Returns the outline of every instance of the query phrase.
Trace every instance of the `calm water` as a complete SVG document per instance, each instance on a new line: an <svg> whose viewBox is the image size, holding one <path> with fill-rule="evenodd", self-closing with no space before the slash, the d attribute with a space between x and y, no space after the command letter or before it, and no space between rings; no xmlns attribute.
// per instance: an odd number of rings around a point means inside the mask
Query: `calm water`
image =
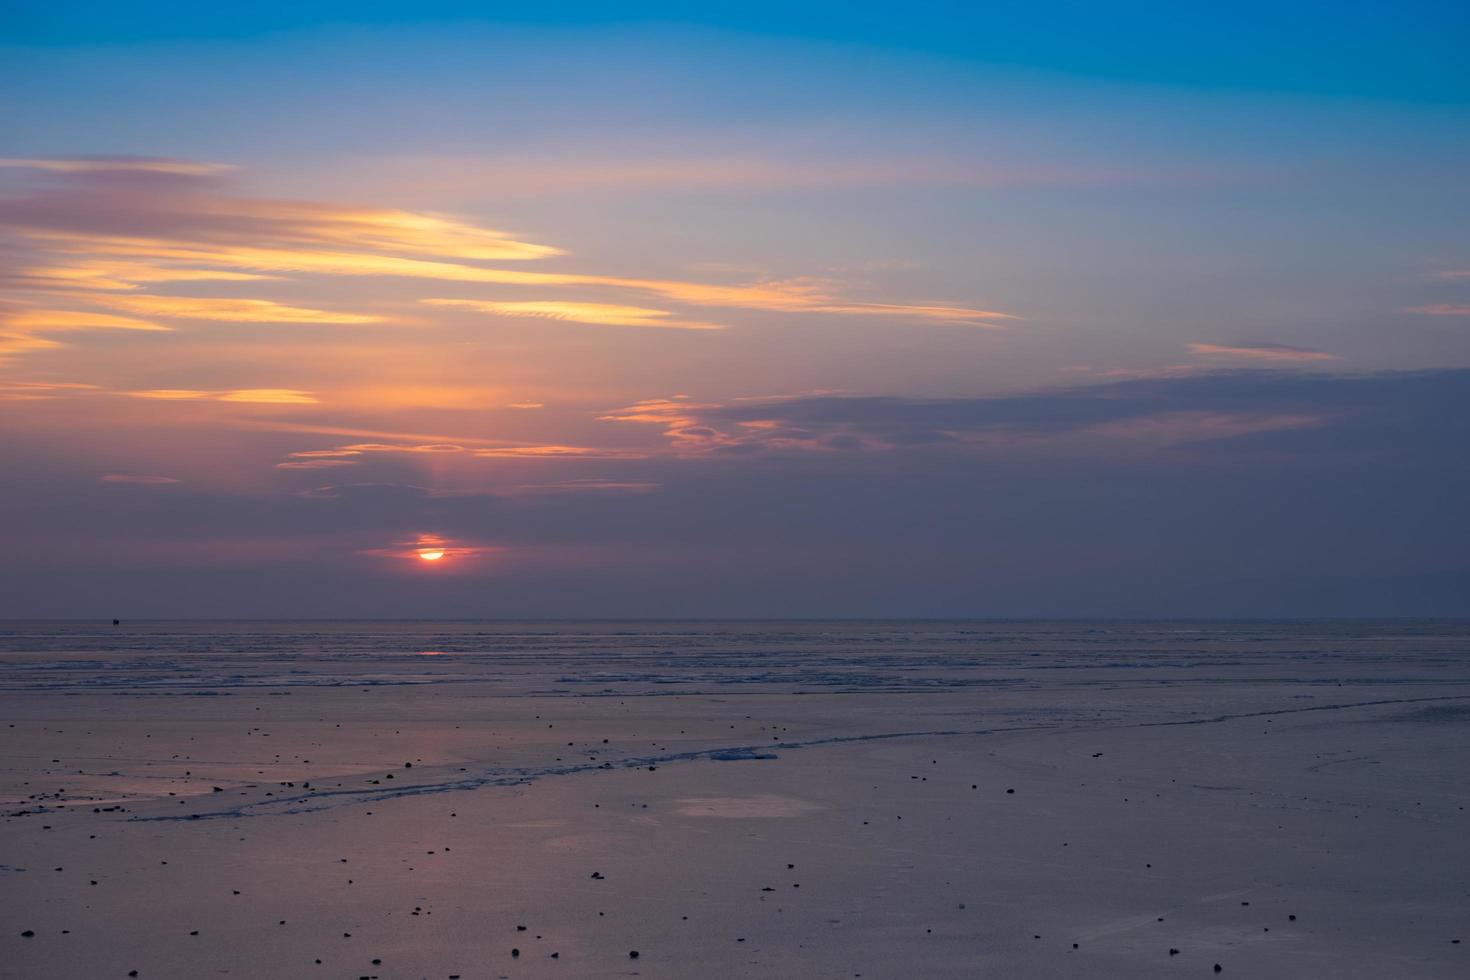
<svg viewBox="0 0 1470 980"><path fill-rule="evenodd" d="M10 621L0 621L0 653L87 654L410 654L428 650L468 654L547 652L563 654L669 650L719 652L733 649L812 652L925 651L965 655L993 653L1081 653L1106 650L1175 651L1231 649L1244 646L1299 651L1468 649L1470 621L1422 620L1352 621L1011 621L984 620L794 621L136 621L114 626L102 621Z"/></svg>
<svg viewBox="0 0 1470 980"><path fill-rule="evenodd" d="M165 689L495 683L510 693L657 693L738 685L771 685L792 690L882 690L1081 681L1098 671L1128 670L1131 678L1164 682L1188 674L1195 683L1258 677L1278 682L1353 684L1362 681L1423 684L1456 679L1470 667L1470 621L1162 622L883 621L661 622L347 621L129 622L0 622L0 689L93 687Z"/></svg>

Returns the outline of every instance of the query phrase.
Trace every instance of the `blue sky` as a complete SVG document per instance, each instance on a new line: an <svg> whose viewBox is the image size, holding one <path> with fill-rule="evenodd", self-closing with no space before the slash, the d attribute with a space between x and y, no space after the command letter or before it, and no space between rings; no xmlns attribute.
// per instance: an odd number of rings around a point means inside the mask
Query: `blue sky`
<svg viewBox="0 0 1470 980"><path fill-rule="evenodd" d="M326 25L388 26L456 22L557 27L676 25L709 28L767 37L848 42L937 54L989 64L1134 81L1462 102L1470 93L1470 72L1462 53L1470 16L1464 5L1448 2L1387 2L1182 4L1161 2L1101 4L1013 2L813 3L548 3L544 4L344 2L226 5L183 3L20 3L12 6L6 35L21 43L64 44L241 38Z"/></svg>

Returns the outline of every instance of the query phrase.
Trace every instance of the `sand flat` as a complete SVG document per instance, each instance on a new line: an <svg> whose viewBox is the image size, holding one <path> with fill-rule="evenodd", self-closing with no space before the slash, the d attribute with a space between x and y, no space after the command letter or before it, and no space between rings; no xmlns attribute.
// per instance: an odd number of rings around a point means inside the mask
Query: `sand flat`
<svg viewBox="0 0 1470 980"><path fill-rule="evenodd" d="M1164 977L1212 975L1262 977L1459 977L1470 973L1470 665L1470 630L1462 624L143 624L104 628L9 623L0 634L0 921L0 975L8 977L571 977Z"/></svg>

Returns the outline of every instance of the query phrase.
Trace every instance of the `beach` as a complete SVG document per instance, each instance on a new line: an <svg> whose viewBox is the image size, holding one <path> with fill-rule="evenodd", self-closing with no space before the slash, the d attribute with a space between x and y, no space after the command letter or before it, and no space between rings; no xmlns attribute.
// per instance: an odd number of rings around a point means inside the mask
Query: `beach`
<svg viewBox="0 0 1470 980"><path fill-rule="evenodd" d="M75 977L1007 977L1449 978L1470 975L1470 625L1463 622L842 622L0 623L0 922L0 977Z"/></svg>

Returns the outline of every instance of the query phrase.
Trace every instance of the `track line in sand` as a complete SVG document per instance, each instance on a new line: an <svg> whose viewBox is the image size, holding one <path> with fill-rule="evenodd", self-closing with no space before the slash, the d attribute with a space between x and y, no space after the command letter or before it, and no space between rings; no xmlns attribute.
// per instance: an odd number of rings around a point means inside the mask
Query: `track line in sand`
<svg viewBox="0 0 1470 980"><path fill-rule="evenodd" d="M233 807L196 813L128 817L129 822L175 822L308 813L358 803L377 803L401 798L500 787L529 785L541 779L592 772L625 770L687 762L710 761L746 761L776 758L774 750L790 751L829 745L929 737L972 737L1026 732L1063 734L1090 731L1215 724L1253 718L1413 703L1470 700L1470 695L1445 695L1413 698L1383 699L1210 716L1201 718L1091 726L1065 725L1043 725L897 732L838 736L716 748L628 758L616 761L555 766L496 769L445 781L401 786L327 790L250 802Z"/></svg>

